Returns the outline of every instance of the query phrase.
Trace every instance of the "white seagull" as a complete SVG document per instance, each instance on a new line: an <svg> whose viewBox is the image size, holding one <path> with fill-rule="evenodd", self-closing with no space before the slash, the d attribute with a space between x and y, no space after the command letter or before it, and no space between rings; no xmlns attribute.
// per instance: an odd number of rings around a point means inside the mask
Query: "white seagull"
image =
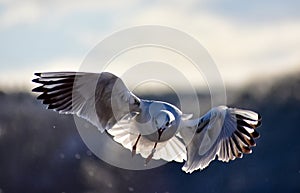
<svg viewBox="0 0 300 193"><path fill-rule="evenodd" d="M36 98L43 101L48 106L47 108L66 114L74 114L87 120L95 126L102 132L106 131L117 142L126 148L132 151L132 155L139 154L146 159L144 163L148 163L152 159L162 159L168 161L186 162L181 170L191 174L194 170L203 169L208 166L210 162L216 158L221 161L226 162L242 157L244 153L248 154L252 152L251 148L256 145L254 139L259 137L259 133L255 129L261 125L261 116L253 111L221 106L215 107L199 118L192 119L192 115L184 114L178 108L173 105L163 101L145 100L141 99L136 96L128 89L120 78L108 72L96 73L72 72L47 72L43 73L34 73L38 78L32 80L33 82L41 84L31 91L42 93Z"/></svg>

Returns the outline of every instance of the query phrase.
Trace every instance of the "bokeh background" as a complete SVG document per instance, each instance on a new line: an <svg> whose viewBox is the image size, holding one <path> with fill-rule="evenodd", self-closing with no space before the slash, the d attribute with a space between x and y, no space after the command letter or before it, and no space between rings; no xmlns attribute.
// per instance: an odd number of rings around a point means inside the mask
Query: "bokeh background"
<svg viewBox="0 0 300 193"><path fill-rule="evenodd" d="M81 193L103 192L107 193L134 192L172 193L181 192L300 192L300 75L300 2L296 0L281 1L277 0L245 1L218 0L156 1L90 1L40 1L30 0L26 1L0 0L0 170L0 193L38 192ZM117 31L137 25L165 25L185 32L198 40L208 51L215 62L224 81L227 91L227 105L251 109L261 113L263 118L263 126L259 129L261 136L252 154L230 163L212 162L208 168L190 175L182 172L180 163L171 163L155 169L143 171L131 171L113 167L102 161L92 154L82 141L75 126L72 116L62 115L46 110L44 106L37 101L31 91L34 86L31 82L34 72L41 71L78 70L82 62L91 49L106 37ZM154 93L140 92L139 96L149 98L165 100L176 104L175 96L171 93L162 92ZM209 108L210 93L199 85L198 95L203 112ZM124 58L124 63L131 62L132 53ZM185 89L179 84L177 89Z"/></svg>

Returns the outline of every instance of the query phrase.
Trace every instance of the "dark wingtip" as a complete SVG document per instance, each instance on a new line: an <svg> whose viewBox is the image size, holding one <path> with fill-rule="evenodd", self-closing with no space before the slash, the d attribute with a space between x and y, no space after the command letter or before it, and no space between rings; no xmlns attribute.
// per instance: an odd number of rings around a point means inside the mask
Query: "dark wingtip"
<svg viewBox="0 0 300 193"><path fill-rule="evenodd" d="M243 156L244 155L240 152L237 152L236 158L237 157L238 158L242 158Z"/></svg>
<svg viewBox="0 0 300 193"><path fill-rule="evenodd" d="M40 83L40 78L34 78L36 79L32 79L32 82L36 83Z"/></svg>
<svg viewBox="0 0 300 193"><path fill-rule="evenodd" d="M43 103L44 104L48 105L47 108L48 109L55 109L57 107L52 104L50 104L44 103L44 100Z"/></svg>
<svg viewBox="0 0 300 193"><path fill-rule="evenodd" d="M258 113L257 112L258 116L258 121L261 121L262 120L262 116Z"/></svg>
<svg viewBox="0 0 300 193"><path fill-rule="evenodd" d="M46 99L47 95L48 94L44 93L40 95L36 98L39 100L41 100Z"/></svg>
<svg viewBox="0 0 300 193"><path fill-rule="evenodd" d="M38 86L40 87L36 87L32 89L32 92L44 92L44 87L42 86Z"/></svg>
<svg viewBox="0 0 300 193"><path fill-rule="evenodd" d="M41 76L41 74L43 74L38 72L33 74L36 76L42 77Z"/></svg>
<svg viewBox="0 0 300 193"><path fill-rule="evenodd" d="M255 147L256 145L256 144L253 138L248 139L249 142L251 147Z"/></svg>
<svg viewBox="0 0 300 193"><path fill-rule="evenodd" d="M262 125L262 121L261 123L260 119L256 125L256 127L260 127Z"/></svg>
<svg viewBox="0 0 300 193"><path fill-rule="evenodd" d="M252 151L249 147L245 146L242 146L243 153L247 154L251 154L252 152Z"/></svg>
<svg viewBox="0 0 300 193"><path fill-rule="evenodd" d="M260 137L260 135L255 129L251 134L252 137L256 139Z"/></svg>

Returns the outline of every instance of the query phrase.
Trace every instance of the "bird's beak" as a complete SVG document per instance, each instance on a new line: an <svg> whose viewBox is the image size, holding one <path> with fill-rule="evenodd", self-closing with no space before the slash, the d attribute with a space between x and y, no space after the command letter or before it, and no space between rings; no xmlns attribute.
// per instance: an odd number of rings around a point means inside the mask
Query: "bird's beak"
<svg viewBox="0 0 300 193"><path fill-rule="evenodd" d="M159 128L158 131L158 137L159 141L162 134L165 129L166 128Z"/></svg>

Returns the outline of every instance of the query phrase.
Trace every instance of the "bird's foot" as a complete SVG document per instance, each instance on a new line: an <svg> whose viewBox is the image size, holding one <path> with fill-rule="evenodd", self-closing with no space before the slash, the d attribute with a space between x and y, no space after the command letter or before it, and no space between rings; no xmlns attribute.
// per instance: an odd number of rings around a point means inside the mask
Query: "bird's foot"
<svg viewBox="0 0 300 193"><path fill-rule="evenodd" d="M152 149L152 151L148 157L146 158L145 162L145 166L149 163L153 156L156 150L157 149Z"/></svg>
<svg viewBox="0 0 300 193"><path fill-rule="evenodd" d="M136 149L133 148L132 151L132 156L133 158L136 154Z"/></svg>

